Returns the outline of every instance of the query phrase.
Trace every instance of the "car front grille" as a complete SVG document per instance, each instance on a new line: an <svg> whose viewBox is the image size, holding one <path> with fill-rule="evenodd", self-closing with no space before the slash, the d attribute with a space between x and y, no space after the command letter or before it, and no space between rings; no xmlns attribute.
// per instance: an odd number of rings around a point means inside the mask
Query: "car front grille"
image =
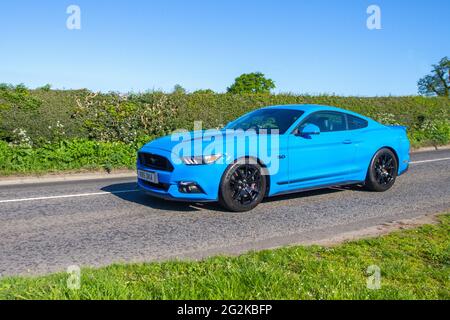
<svg viewBox="0 0 450 320"><path fill-rule="evenodd" d="M174 168L173 166L168 159L162 156L149 153L141 152L139 152L138 155L139 162L142 166L153 169L157 170L173 172Z"/></svg>

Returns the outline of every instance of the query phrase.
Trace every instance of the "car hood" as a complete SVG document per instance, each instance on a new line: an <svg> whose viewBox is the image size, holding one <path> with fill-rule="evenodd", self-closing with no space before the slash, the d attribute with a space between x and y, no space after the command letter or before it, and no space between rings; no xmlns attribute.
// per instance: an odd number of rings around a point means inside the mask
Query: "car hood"
<svg viewBox="0 0 450 320"><path fill-rule="evenodd" d="M220 150L226 144L228 144L239 141L241 139L246 139L249 137L259 140L261 135L251 131L236 131L232 132L224 130L209 130L185 132L165 136L154 140L146 144L143 148L144 151L146 148L159 149L171 152L175 149L181 147L185 148L189 147L193 150L199 146L200 146L203 151L207 146L209 150L215 149Z"/></svg>

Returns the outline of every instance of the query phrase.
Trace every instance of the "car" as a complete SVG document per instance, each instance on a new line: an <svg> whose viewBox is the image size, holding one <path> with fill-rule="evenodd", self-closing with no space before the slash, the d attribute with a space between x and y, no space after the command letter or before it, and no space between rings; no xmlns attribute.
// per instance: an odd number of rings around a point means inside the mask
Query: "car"
<svg viewBox="0 0 450 320"><path fill-rule="evenodd" d="M149 142L137 152L137 182L140 188L152 196L166 199L191 202L219 202L227 211L242 212L253 209L266 198L284 194L337 186L358 185L374 192L386 191L394 185L397 177L408 170L410 158L410 146L406 127L397 125L383 125L372 119L335 106L306 105L280 105L261 108L246 114L221 129L188 131L179 130L173 134Z"/></svg>

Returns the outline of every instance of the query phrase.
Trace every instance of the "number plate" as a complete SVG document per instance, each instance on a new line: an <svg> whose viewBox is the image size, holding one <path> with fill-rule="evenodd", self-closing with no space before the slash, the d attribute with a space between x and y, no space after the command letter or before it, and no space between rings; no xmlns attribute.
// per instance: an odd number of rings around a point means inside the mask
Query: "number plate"
<svg viewBox="0 0 450 320"><path fill-rule="evenodd" d="M156 172L152 172L146 171L138 170L138 177L143 180L156 184L158 184L159 183L158 178L158 176Z"/></svg>

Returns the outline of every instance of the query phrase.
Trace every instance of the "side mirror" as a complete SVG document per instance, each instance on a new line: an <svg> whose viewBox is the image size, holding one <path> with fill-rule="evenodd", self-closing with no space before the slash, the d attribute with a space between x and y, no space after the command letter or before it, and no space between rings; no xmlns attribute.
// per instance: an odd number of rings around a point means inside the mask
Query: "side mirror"
<svg viewBox="0 0 450 320"><path fill-rule="evenodd" d="M297 132L297 135L304 136L316 135L320 134L320 128L317 126L313 124L307 124L305 127Z"/></svg>

